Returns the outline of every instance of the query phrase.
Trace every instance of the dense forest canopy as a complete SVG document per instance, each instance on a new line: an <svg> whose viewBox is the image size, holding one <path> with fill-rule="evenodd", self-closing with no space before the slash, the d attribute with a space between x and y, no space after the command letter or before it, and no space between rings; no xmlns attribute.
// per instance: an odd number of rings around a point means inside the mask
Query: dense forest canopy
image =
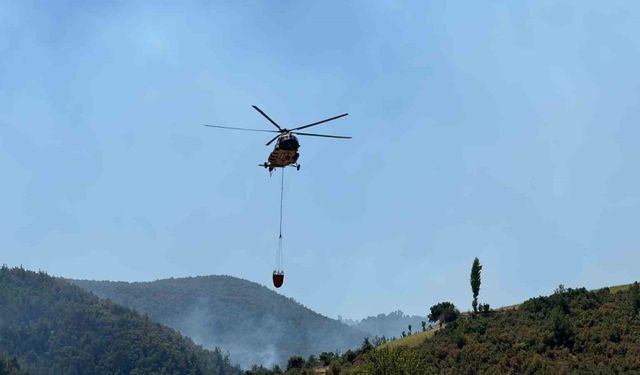
<svg viewBox="0 0 640 375"><path fill-rule="evenodd" d="M20 370L20 366L16 358L11 358L7 357L2 353L0 353L0 375L26 375L26 373Z"/></svg>
<svg viewBox="0 0 640 375"><path fill-rule="evenodd" d="M102 281L70 280L75 284L98 295L148 315L153 320L174 328L206 347L222 347L229 351L232 361L238 362L245 368L259 363L268 366L285 363L290 356L297 355L305 356L324 351L343 351L359 345L366 333L314 312L292 299L283 296L262 285L230 276L202 276L133 283Z"/></svg>
<svg viewBox="0 0 640 375"><path fill-rule="evenodd" d="M32 375L151 374L183 374L198 375L239 374L239 369L232 367L227 359L220 350L204 350L172 329L161 325L129 309L99 298L74 285L41 272L37 273L18 268L10 269L4 266L0 270L0 351L16 359L20 366Z"/></svg>

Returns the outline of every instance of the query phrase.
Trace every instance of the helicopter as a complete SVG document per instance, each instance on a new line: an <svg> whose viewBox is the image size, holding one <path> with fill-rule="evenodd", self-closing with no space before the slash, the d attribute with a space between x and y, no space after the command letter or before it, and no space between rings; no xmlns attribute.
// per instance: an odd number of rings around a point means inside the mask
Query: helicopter
<svg viewBox="0 0 640 375"><path fill-rule="evenodd" d="M272 124L278 129L276 130L270 130L232 127L213 125L203 125L208 127L237 130L260 132L279 133L265 144L267 146L271 145L275 140L276 142L274 149L270 154L266 162L258 165L267 169L272 173L275 168L284 168L288 166L294 167L299 171L301 166L298 162L299 154L298 152L300 145L296 135L344 139L349 139L352 137L300 132L299 130L305 129L314 126L344 117L349 113L344 113L336 116L291 129L283 128L279 125L263 111L255 105L251 106L268 120Z"/></svg>

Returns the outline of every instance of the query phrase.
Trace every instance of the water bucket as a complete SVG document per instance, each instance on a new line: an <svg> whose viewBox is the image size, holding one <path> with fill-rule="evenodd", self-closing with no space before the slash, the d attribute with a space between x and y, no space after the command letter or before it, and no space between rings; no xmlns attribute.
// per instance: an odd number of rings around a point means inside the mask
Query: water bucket
<svg viewBox="0 0 640 375"><path fill-rule="evenodd" d="M273 274L272 279L273 277L273 283L276 288L280 288L283 284L284 278L284 272L282 271L274 271Z"/></svg>

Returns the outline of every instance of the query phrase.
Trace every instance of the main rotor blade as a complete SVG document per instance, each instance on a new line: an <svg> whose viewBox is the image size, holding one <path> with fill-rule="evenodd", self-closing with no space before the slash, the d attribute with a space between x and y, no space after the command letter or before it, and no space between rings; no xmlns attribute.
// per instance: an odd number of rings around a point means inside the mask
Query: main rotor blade
<svg viewBox="0 0 640 375"><path fill-rule="evenodd" d="M346 139L350 139L353 137L347 136L343 136L329 135L321 134L309 133L293 132L293 134L307 136L313 136L322 137L333 138Z"/></svg>
<svg viewBox="0 0 640 375"><path fill-rule="evenodd" d="M282 128L273 120L265 113L259 108L257 106L253 105L251 106L255 109L262 115L272 123L278 130L282 131Z"/></svg>
<svg viewBox="0 0 640 375"><path fill-rule="evenodd" d="M268 146L272 143L281 136L279 135L276 136L272 139L266 143L266 146Z"/></svg>
<svg viewBox="0 0 640 375"><path fill-rule="evenodd" d="M334 120L348 115L348 113L346 113L333 117L320 121L316 122L306 125L292 129L290 130L299 130L314 126L319 125L319 124Z"/></svg>
<svg viewBox="0 0 640 375"><path fill-rule="evenodd" d="M246 128L230 127L224 126L210 125L206 124L203 126L209 127L226 129L239 130L245 131L264 132L275 133L279 133L279 131L274 130L254 129Z"/></svg>

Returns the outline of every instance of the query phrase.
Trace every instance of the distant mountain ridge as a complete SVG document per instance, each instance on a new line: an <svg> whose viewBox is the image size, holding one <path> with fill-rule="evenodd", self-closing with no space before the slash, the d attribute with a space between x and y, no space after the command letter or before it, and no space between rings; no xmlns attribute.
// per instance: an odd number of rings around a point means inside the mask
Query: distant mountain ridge
<svg viewBox="0 0 640 375"><path fill-rule="evenodd" d="M372 337L378 336L388 338L401 337L402 332L409 333L409 325L411 325L411 332L417 332L422 331L422 322L427 322L426 317L422 316L404 314L400 309L387 314L382 313L375 316L370 316L361 320L339 320L355 328L367 333Z"/></svg>
<svg viewBox="0 0 640 375"><path fill-rule="evenodd" d="M42 272L35 272L3 266L0 270L0 352L17 359L16 363L8 362L1 366L18 373L18 364L22 371L34 375L81 375L118 374L143 375L147 374L230 375L240 374L240 370L231 366L220 351L206 351L172 329L154 322L129 309L99 298L88 292L61 279L52 277Z"/></svg>
<svg viewBox="0 0 640 375"><path fill-rule="evenodd" d="M205 347L219 346L229 351L232 362L237 362L246 368L256 363L268 366L285 363L288 358L294 355L309 355L327 351L343 351L360 345L366 333L314 312L292 299L283 296L260 284L229 276L200 276L196 277L166 279L149 282L126 282L69 280L77 285L100 296L148 315L151 319L176 329Z"/></svg>

